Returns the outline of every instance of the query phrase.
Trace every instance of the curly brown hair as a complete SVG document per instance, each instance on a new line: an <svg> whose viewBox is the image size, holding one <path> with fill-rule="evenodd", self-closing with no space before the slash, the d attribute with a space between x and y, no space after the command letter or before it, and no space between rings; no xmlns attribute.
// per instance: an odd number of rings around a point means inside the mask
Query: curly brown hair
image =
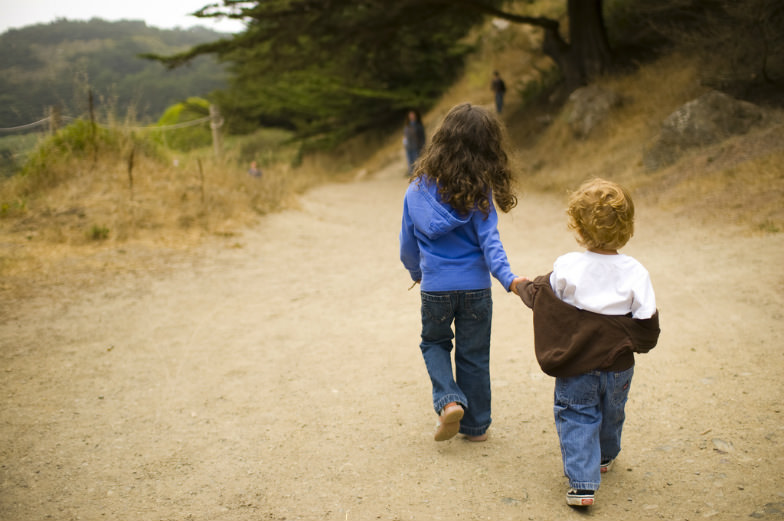
<svg viewBox="0 0 784 521"><path fill-rule="evenodd" d="M464 103L453 107L448 113L418 161L412 180L429 179L437 182L441 199L461 214L467 214L475 210L481 211L486 217L489 213L491 193L499 209L506 213L516 206L517 198L513 189L513 176L509 166L509 160L504 148L506 140L503 126L493 113L479 106Z"/></svg>
<svg viewBox="0 0 784 521"><path fill-rule="evenodd" d="M616 183L599 178L595 178L583 183L578 190L572 193L569 200L567 212L569 219L569 228L576 232L578 243L589 249L616 250L624 246L633 235L634 231L634 204L628 191Z"/></svg>

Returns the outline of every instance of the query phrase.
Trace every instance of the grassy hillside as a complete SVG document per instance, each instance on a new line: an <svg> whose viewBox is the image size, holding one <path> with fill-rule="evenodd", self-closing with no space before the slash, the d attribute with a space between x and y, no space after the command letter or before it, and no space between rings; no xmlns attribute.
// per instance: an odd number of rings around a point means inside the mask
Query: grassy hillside
<svg viewBox="0 0 784 521"><path fill-rule="evenodd" d="M624 103L586 140L575 140L566 124L563 110L552 112L553 122L538 135L521 141L525 161L523 180L531 189L561 191L574 187L583 179L593 176L607 177L626 184L645 202L666 208L684 217L684 223L716 224L720 226L737 225L748 231L784 232L784 138L784 118L780 110L769 108L770 124L716 144L691 151L671 166L652 172L646 170L642 160L644 151L651 146L659 134L662 121L677 108L708 91L697 79L695 58L675 54L645 65L632 74L601 80L601 84L624 95Z"/></svg>
<svg viewBox="0 0 784 521"><path fill-rule="evenodd" d="M250 136L227 139L221 162L212 159L212 148L201 149L184 155L144 141L143 137L119 128L101 137L94 148L74 145L87 139L47 140L40 148L39 169L0 184L0 271L7 289L27 274L62 263L64 259L82 259L91 269L108 269L125 262L122 255L96 268L85 259L95 259L101 252L180 249L216 235L230 238L261 215L296 204L295 195L325 181L349 181L401 161L400 133L366 135L345 144L334 152L301 156L297 148L286 143L287 134L262 130ZM554 86L552 64L541 54L538 32L524 26L506 26L489 23L475 35L482 43L468 62L463 76L423 119L430 134L451 106L464 101L493 106L489 86L492 70L501 70L509 89L504 117L519 174L519 186L524 205L525 194L539 191L564 194L590 176L611 177L631 188L641 204L657 205L684 217L684 222L737 229L739 233L780 233L784 229L784 120L779 110L770 107L770 125L712 146L695 150L664 170L647 171L642 164L643 153L657 137L663 119L683 104L708 90L699 76L699 56L674 51L622 73L599 79L600 84L623 94L624 102L587 139L575 139L566 122L569 106ZM261 181L245 173L250 160L258 160L265 172Z"/></svg>
<svg viewBox="0 0 784 521"><path fill-rule="evenodd" d="M225 76L222 68L212 59L197 59L190 67L168 72L161 64L138 58L139 54L152 52L161 53L178 52L198 44L219 39L222 34L203 28L165 30L149 27L142 21L108 22L97 18L87 22L62 20L8 31L0 35L0 125L4 128L27 124L42 118L49 106L59 106L63 115L77 117L88 111L88 89L93 91L95 106L102 113L109 112L122 117L132 109L136 117L144 121L155 121L167 106L191 96L204 96L213 90L224 86Z"/></svg>

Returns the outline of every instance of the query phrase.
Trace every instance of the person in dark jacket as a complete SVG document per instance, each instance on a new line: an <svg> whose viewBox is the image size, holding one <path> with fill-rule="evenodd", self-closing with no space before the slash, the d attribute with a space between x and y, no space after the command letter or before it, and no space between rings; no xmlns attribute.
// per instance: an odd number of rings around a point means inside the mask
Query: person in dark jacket
<svg viewBox="0 0 784 521"><path fill-rule="evenodd" d="M566 503L575 506L592 506L603 473L608 471L619 453L626 403L634 369L634 353L644 353L656 346L660 330L654 293L648 272L637 260L617 252L630 240L634 230L634 205L628 192L617 184L601 179L594 179L585 183L570 197L568 211L569 225L586 251L569 253L557 258L552 273L518 284L517 291L524 303L533 310L535 354L542 370L555 378L554 415L562 453L564 472L569 481Z"/></svg>
<svg viewBox="0 0 784 521"><path fill-rule="evenodd" d="M506 88L505 84L498 71L493 71L493 78L491 82L491 89L494 93L495 102L497 114L501 114L503 108L504 98L506 92Z"/></svg>
<svg viewBox="0 0 784 521"><path fill-rule="evenodd" d="M425 131L418 110L410 110L404 128L403 144L406 154L408 166L408 174L411 175L414 170L414 165L418 158L425 144Z"/></svg>

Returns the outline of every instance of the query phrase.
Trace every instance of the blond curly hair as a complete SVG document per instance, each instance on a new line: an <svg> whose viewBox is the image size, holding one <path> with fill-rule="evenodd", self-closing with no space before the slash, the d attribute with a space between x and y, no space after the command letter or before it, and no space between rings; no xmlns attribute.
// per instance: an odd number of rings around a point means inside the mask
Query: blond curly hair
<svg viewBox="0 0 784 521"><path fill-rule="evenodd" d="M578 243L588 249L613 250L619 249L625 245L634 234L634 204L628 191L616 183L599 178L595 178L585 182L569 198L567 213L569 217L568 227L575 232Z"/></svg>

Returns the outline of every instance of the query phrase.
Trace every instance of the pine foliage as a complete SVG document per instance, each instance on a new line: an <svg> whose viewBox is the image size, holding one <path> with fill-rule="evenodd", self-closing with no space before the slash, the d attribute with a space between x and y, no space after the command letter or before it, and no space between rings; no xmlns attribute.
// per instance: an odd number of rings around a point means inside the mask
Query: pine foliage
<svg viewBox="0 0 784 521"><path fill-rule="evenodd" d="M254 128L260 125L275 125L295 130L299 136L331 143L370 128L402 120L404 113L411 108L426 109L451 84L460 72L464 57L471 48L465 37L480 18L475 11L455 8L444 2L399 1L297 0L242 2L223 0L223 11L203 8L201 16L212 16L219 12L247 20L247 29L233 38L197 46L184 53L157 57L172 68L203 54L215 54L229 64L230 86L217 98L233 129Z"/></svg>

